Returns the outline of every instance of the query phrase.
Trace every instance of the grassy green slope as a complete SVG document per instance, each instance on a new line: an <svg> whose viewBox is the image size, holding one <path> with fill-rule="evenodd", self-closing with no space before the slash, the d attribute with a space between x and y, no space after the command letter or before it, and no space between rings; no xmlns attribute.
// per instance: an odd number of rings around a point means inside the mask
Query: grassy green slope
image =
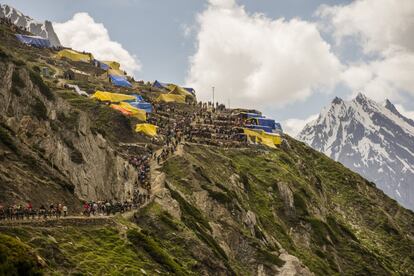
<svg viewBox="0 0 414 276"><path fill-rule="evenodd" d="M413 240L414 222L413 213L400 207L395 201L388 198L372 184L337 163L297 141L288 139L292 149L267 152L252 149L244 150L226 150L201 146L187 146L185 157L177 157L169 161L165 169L169 180L185 199L203 209L204 220L219 224L225 231L246 237L250 237L240 219L240 210L251 210L257 215L258 221L252 239L263 246L262 241L273 237L290 253L298 257L314 272L321 275L334 274L366 274L385 275L391 273L408 274L414 270ZM209 199L229 210L229 216L218 217L204 207L205 203L197 199L198 195L207 191ZM293 200L290 204L282 187L287 187ZM236 257L234 265L243 267L243 263L238 263ZM265 245L264 250L272 251L275 249ZM230 181L237 175L237 181Z"/></svg>

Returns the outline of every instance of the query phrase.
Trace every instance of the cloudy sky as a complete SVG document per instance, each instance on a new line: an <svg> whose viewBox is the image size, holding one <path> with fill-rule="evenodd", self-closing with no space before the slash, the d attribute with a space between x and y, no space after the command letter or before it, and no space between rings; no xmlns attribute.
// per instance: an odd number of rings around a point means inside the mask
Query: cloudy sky
<svg viewBox="0 0 414 276"><path fill-rule="evenodd" d="M200 99L209 101L212 97L212 86L216 87L216 99L232 106L255 108L282 122L285 130L293 135L299 130L336 96L349 99L360 91L379 102L390 98L406 116L414 117L414 9L414 0L188 0L24 0L1 1L11 5L38 20L51 19L63 44L79 50L92 51L97 58L119 60L124 68L139 79L172 82L194 87Z"/></svg>

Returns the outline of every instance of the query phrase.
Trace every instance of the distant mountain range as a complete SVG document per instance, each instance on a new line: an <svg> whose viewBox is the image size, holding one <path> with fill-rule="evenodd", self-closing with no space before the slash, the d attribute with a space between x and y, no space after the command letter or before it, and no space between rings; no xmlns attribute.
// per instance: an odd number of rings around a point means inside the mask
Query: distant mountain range
<svg viewBox="0 0 414 276"><path fill-rule="evenodd" d="M23 14L19 11L12 7L5 4L0 4L0 18L8 18L17 26L25 28L30 32L38 36L49 39L49 40L53 46L62 46L57 35L55 32L51 22L50 21L46 21L43 23L36 21L30 17Z"/></svg>
<svg viewBox="0 0 414 276"><path fill-rule="evenodd" d="M372 100L361 94L351 101L345 101L339 98L335 98L329 107L324 108L316 120L306 125L297 138L342 164L372 181L389 196L395 199L404 207L414 210L414 121L403 116L389 100L383 105Z"/></svg>

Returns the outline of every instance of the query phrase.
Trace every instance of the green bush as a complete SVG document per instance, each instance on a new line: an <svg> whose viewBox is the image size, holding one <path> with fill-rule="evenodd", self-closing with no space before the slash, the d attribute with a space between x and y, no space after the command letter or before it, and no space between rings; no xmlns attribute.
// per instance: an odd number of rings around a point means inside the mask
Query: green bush
<svg viewBox="0 0 414 276"><path fill-rule="evenodd" d="M76 163L77 164L82 164L84 161L82 153L78 150L77 149L73 149L70 156L72 162Z"/></svg>
<svg viewBox="0 0 414 276"><path fill-rule="evenodd" d="M16 146L12 138L7 130L1 126L0 127L0 142L1 142L6 146L8 147L15 152L17 152L18 151Z"/></svg>
<svg viewBox="0 0 414 276"><path fill-rule="evenodd" d="M19 88L15 86L12 86L11 91L13 94L19 97L21 96L21 93Z"/></svg>
<svg viewBox="0 0 414 276"><path fill-rule="evenodd" d="M268 263L273 264L279 267L281 267L286 263L277 256L271 253L266 250L258 249L258 259Z"/></svg>
<svg viewBox="0 0 414 276"><path fill-rule="evenodd" d="M138 247L142 247L155 261L163 266L167 270L171 272L175 275L188 275L180 265L151 237L143 233L136 230L130 230L126 233L128 238L134 246Z"/></svg>
<svg viewBox="0 0 414 276"><path fill-rule="evenodd" d="M75 111L73 111L66 115L62 112L58 112L57 117L58 120L64 124L67 128L72 130L76 130L79 123L79 112Z"/></svg>
<svg viewBox="0 0 414 276"><path fill-rule="evenodd" d="M18 240L9 236L0 233L0 275L26 275L31 276L38 275L42 275L40 268L34 255L30 253L30 248Z"/></svg>
<svg viewBox="0 0 414 276"><path fill-rule="evenodd" d="M169 189L172 197L179 203L180 207L180 208L186 215L190 217L196 222L200 224L204 227L210 231L212 231L211 227L207 221L203 216L200 211L189 203L183 198L181 196L179 193L171 189L167 186Z"/></svg>
<svg viewBox="0 0 414 276"><path fill-rule="evenodd" d="M338 242L336 235L334 233L330 227L324 222L318 219L314 218L307 218L306 221L309 222L312 228L312 236L315 242L320 245L331 243L328 239L328 235L330 239L332 242Z"/></svg>
<svg viewBox="0 0 414 276"><path fill-rule="evenodd" d="M14 59L13 62L16 66L23 66L27 64L22 60L18 59Z"/></svg>
<svg viewBox="0 0 414 276"><path fill-rule="evenodd" d="M48 100L54 100L54 95L50 89L44 82L42 78L39 73L32 71L30 71L29 76L30 74L30 78L34 85L36 85L39 89L40 93L44 95Z"/></svg>
<svg viewBox="0 0 414 276"><path fill-rule="evenodd" d="M299 217L304 217L309 215L308 210L308 208L305 201L302 196L298 193L294 193L294 205L296 213Z"/></svg>
<svg viewBox="0 0 414 276"><path fill-rule="evenodd" d="M3 61L7 61L9 59L9 55L2 49L0 47L0 60Z"/></svg>
<svg viewBox="0 0 414 276"><path fill-rule="evenodd" d="M15 87L20 88L24 88L25 86L25 84L23 80L20 76L19 72L16 70L14 70L12 76L12 85Z"/></svg>
<svg viewBox="0 0 414 276"><path fill-rule="evenodd" d="M230 204L232 203L232 199L226 194L222 192L212 190L206 185L201 185L202 188L208 192L210 197L220 203L224 205Z"/></svg>
<svg viewBox="0 0 414 276"><path fill-rule="evenodd" d="M160 220L166 225L172 229L176 231L180 230L179 229L178 225L175 223L173 218L169 212L163 211L160 216Z"/></svg>
<svg viewBox="0 0 414 276"><path fill-rule="evenodd" d="M34 67L33 65L33 70L38 73L42 72L41 71L40 67L36 65Z"/></svg>
<svg viewBox="0 0 414 276"><path fill-rule="evenodd" d="M46 120L48 117L47 113L47 109L46 107L40 99L36 97L35 99L34 97L34 101L32 105L33 113L38 119L42 120Z"/></svg>

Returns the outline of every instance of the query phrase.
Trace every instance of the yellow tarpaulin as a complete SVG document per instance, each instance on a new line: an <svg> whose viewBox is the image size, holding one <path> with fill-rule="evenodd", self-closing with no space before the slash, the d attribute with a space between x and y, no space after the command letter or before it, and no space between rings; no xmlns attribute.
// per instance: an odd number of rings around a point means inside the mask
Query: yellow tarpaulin
<svg viewBox="0 0 414 276"><path fill-rule="evenodd" d="M126 76L124 72L118 69L109 69L108 72L109 75L120 76Z"/></svg>
<svg viewBox="0 0 414 276"><path fill-rule="evenodd" d="M143 133L148 136L153 137L157 135L157 129L158 127L154 125L150 124L137 124L135 130L138 133Z"/></svg>
<svg viewBox="0 0 414 276"><path fill-rule="evenodd" d="M276 145L280 145L282 143L282 139L279 135L267 133L265 132L263 132L262 135L264 138L272 140L273 144Z"/></svg>
<svg viewBox="0 0 414 276"><path fill-rule="evenodd" d="M249 140L255 142L260 143L267 146L272 148L276 148L275 145L280 145L282 140L280 136L267 133L262 130L255 130L247 129L245 128L243 133L247 135Z"/></svg>
<svg viewBox="0 0 414 276"><path fill-rule="evenodd" d="M132 100L136 100L136 97L134 96L122 94L108 92L100 91L96 91L92 97L90 98L96 99L101 101L105 101L109 102L116 103L124 101Z"/></svg>
<svg viewBox="0 0 414 276"><path fill-rule="evenodd" d="M131 116L133 116L140 120L141 121L146 121L146 111L141 109L139 109L133 106L126 102L122 102L118 105L120 106L131 113Z"/></svg>
<svg viewBox="0 0 414 276"><path fill-rule="evenodd" d="M109 66L111 68L109 69L119 70L121 65L119 65L121 64L115 61L103 61L101 62Z"/></svg>
<svg viewBox="0 0 414 276"><path fill-rule="evenodd" d="M75 61L89 62L94 59L92 54L86 54L80 53L76 51L68 49L66 49L59 51L56 55L56 57L60 59L65 58Z"/></svg>
<svg viewBox="0 0 414 276"><path fill-rule="evenodd" d="M172 94L181 95L185 97L188 96L194 97L193 96L192 94L181 87L173 84L171 84L167 86L170 90L169 94Z"/></svg>
<svg viewBox="0 0 414 276"><path fill-rule="evenodd" d="M162 102L169 103L173 102L180 103L186 103L185 96L172 94L162 94L155 100L158 102Z"/></svg>

